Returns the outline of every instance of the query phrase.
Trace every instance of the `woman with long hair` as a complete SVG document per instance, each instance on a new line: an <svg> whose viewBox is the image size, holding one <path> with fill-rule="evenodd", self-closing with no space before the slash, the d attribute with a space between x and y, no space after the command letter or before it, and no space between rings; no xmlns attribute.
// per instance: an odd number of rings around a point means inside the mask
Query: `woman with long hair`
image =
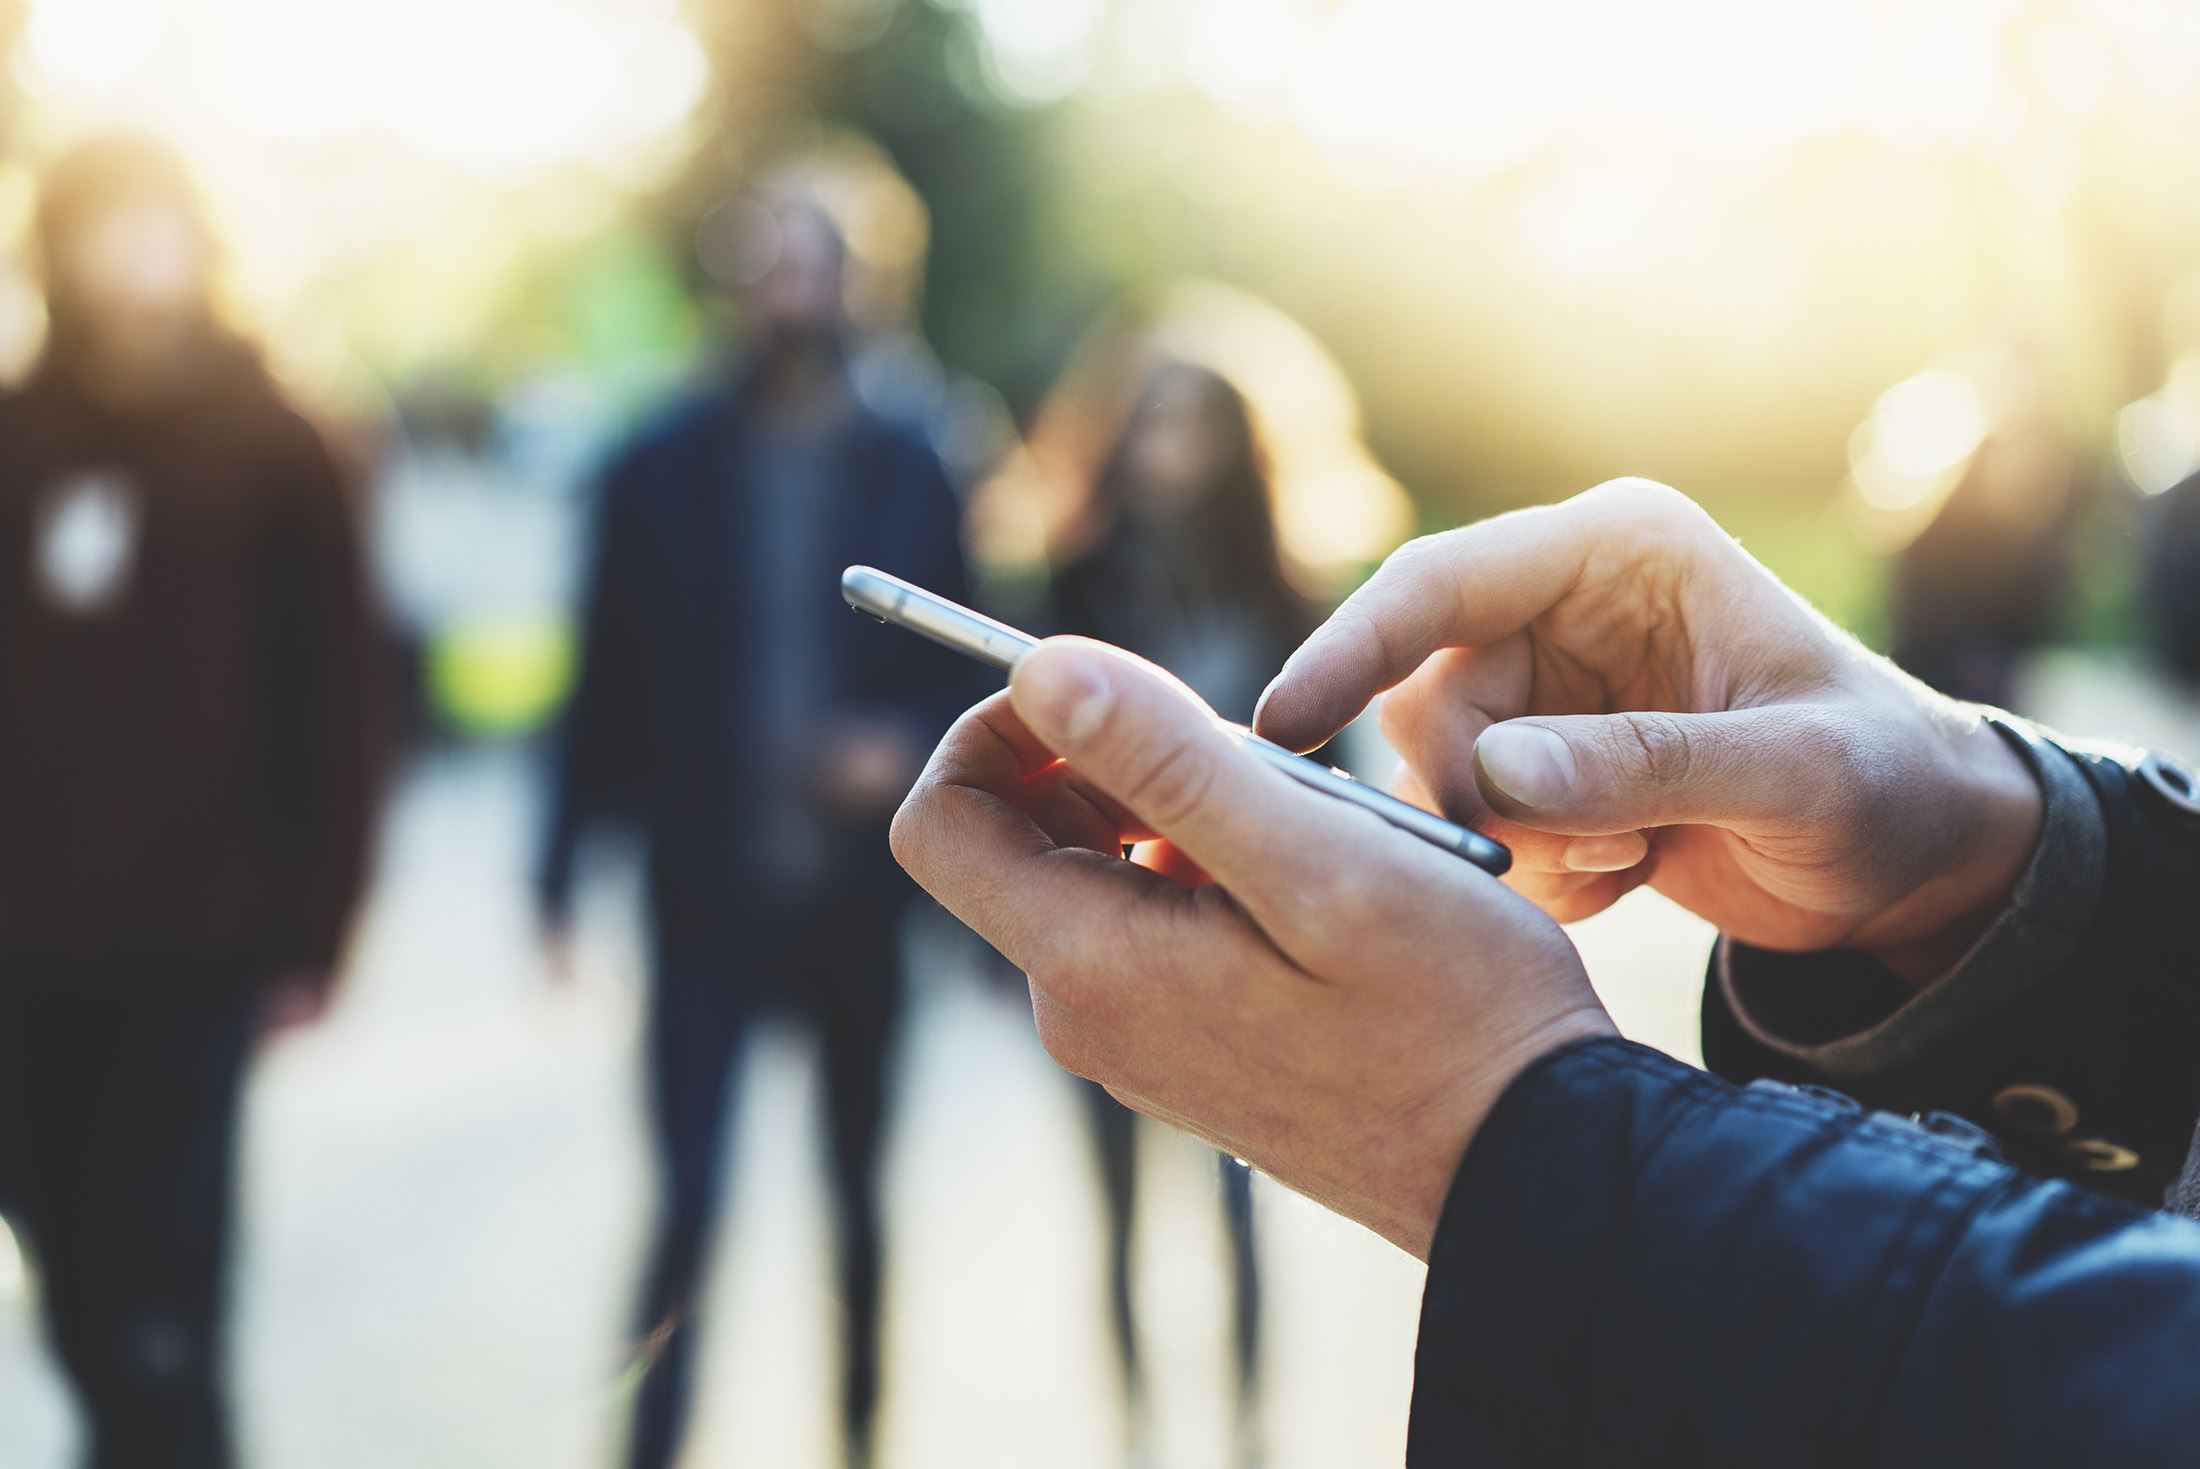
<svg viewBox="0 0 2200 1469"><path fill-rule="evenodd" d="M1304 331L1272 308L1217 286L1182 287L1157 310L1108 327L1078 358L1038 418L1023 456L982 492L974 509L980 546L995 549L994 566L1044 585L1036 615L1052 632L1086 635L1125 647L1174 672L1225 717L1249 721L1262 688L1317 621L1325 574L1380 556L1403 530L1405 498L1359 445L1357 412L1341 375ZM1130 1236L1136 1204L1136 1115L1088 1082L1081 1087L1099 1160L1105 1200L1114 1331L1133 1434L1143 1427L1144 1405L1131 1277ZM1259 1282L1249 1169L1221 1157L1222 1200L1234 1266L1234 1342L1239 1389L1239 1453L1248 1465L1259 1459Z"/></svg>

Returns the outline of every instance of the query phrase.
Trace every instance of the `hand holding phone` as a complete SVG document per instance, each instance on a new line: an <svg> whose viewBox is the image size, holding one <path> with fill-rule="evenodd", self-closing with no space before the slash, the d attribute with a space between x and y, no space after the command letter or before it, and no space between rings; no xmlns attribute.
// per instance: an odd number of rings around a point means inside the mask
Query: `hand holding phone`
<svg viewBox="0 0 2200 1469"><path fill-rule="evenodd" d="M842 594L850 607L881 622L899 626L1007 672L1040 641L1028 634L875 568L853 565L842 573ZM1406 832L1465 859L1493 875L1502 875L1511 865L1511 852L1490 838L1355 780L1347 773L1298 754L1231 723L1231 728L1249 753L1306 786L1364 809Z"/></svg>
<svg viewBox="0 0 2200 1469"><path fill-rule="evenodd" d="M1567 936L1525 899L1475 867L1299 783L1257 758L1200 701L1144 660L1083 638L1049 638L1016 663L1008 691L981 701L950 728L893 824L894 854L912 877L1028 977L1037 1032L1051 1056L1136 1109L1188 1130L1425 1257L1445 1195L1480 1121L1522 1068L1556 1046L1610 1030Z"/></svg>

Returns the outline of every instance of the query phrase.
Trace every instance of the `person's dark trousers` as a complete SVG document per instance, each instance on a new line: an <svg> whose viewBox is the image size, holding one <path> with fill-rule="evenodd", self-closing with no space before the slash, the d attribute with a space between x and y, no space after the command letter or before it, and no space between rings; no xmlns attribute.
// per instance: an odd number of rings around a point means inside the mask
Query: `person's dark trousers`
<svg viewBox="0 0 2200 1469"><path fill-rule="evenodd" d="M1088 1081L1079 1083L1093 1137L1099 1169L1108 1251L1111 1321L1127 1400L1136 1401L1142 1390L1130 1254L1136 1195L1136 1141L1137 1115L1111 1097L1101 1085Z"/></svg>
<svg viewBox="0 0 2200 1469"><path fill-rule="evenodd" d="M1085 1100L1099 1164L1109 1249L1111 1316L1126 1391L1134 1402L1142 1391L1130 1265L1130 1242L1136 1202L1136 1136L1139 1118L1097 1084L1085 1081L1078 1087ZM1251 1171L1228 1156L1217 1154L1225 1222L1232 1254L1235 1313L1232 1327L1242 1409L1250 1412L1258 1392L1258 1355L1261 1291L1252 1219Z"/></svg>
<svg viewBox="0 0 2200 1469"><path fill-rule="evenodd" d="M648 1031L649 1103L662 1180L660 1213L645 1273L639 1322L649 1348L635 1409L630 1462L634 1469L663 1469L677 1457L690 1403L697 1342L696 1313L722 1191L728 1099L750 1019L763 1012L785 1013L819 1040L827 1112L828 1172L838 1224L840 1285L845 1308L843 1416L852 1451L860 1458L869 1441L879 1386L879 1320L883 1249L879 1176L892 1054L900 1016L901 983L896 905L850 905L748 919L704 945L660 934Z"/></svg>
<svg viewBox="0 0 2200 1469"><path fill-rule="evenodd" d="M1 1190L23 1227L40 1271L48 1336L84 1411L88 1464L95 1469L220 1469L231 1462L222 1342L240 1083L252 1046L259 1006L249 984L190 965L150 966L125 974L0 973L0 1166L10 1174Z"/></svg>

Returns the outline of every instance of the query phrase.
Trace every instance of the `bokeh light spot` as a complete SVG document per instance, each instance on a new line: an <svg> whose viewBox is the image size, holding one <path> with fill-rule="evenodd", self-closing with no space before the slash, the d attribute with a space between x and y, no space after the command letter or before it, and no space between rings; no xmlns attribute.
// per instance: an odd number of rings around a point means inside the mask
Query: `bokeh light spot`
<svg viewBox="0 0 2200 1469"><path fill-rule="evenodd" d="M1858 491L1868 504L1883 510L1908 510L1940 494L1979 446L1989 426L1989 408L1981 392L1968 378L1950 369L1932 369L1902 381L1884 392L1851 442L1851 469Z"/></svg>

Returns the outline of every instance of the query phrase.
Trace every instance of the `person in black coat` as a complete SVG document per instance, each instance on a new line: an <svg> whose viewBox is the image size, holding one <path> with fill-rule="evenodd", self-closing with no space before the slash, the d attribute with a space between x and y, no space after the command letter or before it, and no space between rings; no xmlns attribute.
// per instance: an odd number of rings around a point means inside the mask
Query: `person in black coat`
<svg viewBox="0 0 2200 1469"><path fill-rule="evenodd" d="M978 686L961 659L848 613L837 586L844 565L870 562L957 598L968 597L956 498L923 432L870 405L853 383L842 303L847 285L847 239L814 195L789 186L743 204L736 250L748 275L744 314L755 345L729 384L674 407L617 455L604 476L591 553L578 684L562 726L539 893L554 953L564 944L576 846L583 829L608 817L630 824L643 843L653 965L648 1028L649 1106L665 1188L645 1277L639 1327L651 1351L636 1408L631 1462L640 1469L669 1464L677 1453L690 1392L700 1280L719 1200L728 1091L749 1020L769 1009L794 1017L820 1040L846 1330L843 1413L852 1459L864 1461L879 1384L880 1154L901 999L899 917L913 892L887 855L886 824L933 740Z"/></svg>
<svg viewBox="0 0 2200 1469"><path fill-rule="evenodd" d="M1046 642L951 732L895 824L896 850L919 880L1026 969L1048 1050L1132 1105L1224 1147L1428 1261L1407 1453L1410 1466L2123 1465L2191 1463L2200 1440L2199 999L2180 919L2200 886L2200 785L2174 760L2076 745L1924 687L1825 622L1676 491L1623 480L1571 499L1404 547L1296 653L1263 698L1257 728L1302 749L1327 737L1386 688L1384 723L1420 797L1512 845L1508 883L1253 761L1192 697L1134 660L1071 639ZM1700 1071L1618 1037L1560 928L1647 883L1719 927Z"/></svg>
<svg viewBox="0 0 2200 1469"><path fill-rule="evenodd" d="M229 335L215 313L218 245L181 160L154 141L118 135L86 141L54 163L43 185L38 230L51 325L32 379L0 397L0 1198L34 1247L50 1340L87 1417L87 1464L213 1468L234 1459L223 1335L243 1076L269 1027L312 1019L326 1006L367 869L376 781L378 649L347 486L323 438L288 402L252 346Z"/></svg>

